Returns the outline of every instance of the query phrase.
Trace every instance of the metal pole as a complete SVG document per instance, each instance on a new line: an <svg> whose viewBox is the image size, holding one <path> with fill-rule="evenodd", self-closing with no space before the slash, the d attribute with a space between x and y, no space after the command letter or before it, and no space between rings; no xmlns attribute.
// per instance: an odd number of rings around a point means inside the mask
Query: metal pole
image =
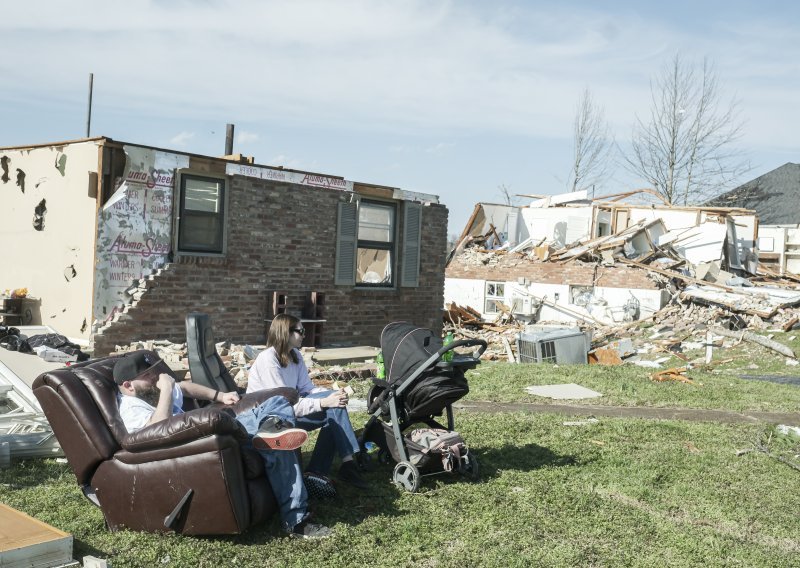
<svg viewBox="0 0 800 568"><path fill-rule="evenodd" d="M93 73L90 73L89 78L88 108L86 130L86 137L88 138L90 137L91 119L92 105L93 83Z"/></svg>
<svg viewBox="0 0 800 568"><path fill-rule="evenodd" d="M226 132L225 155L233 155L234 130L234 124L227 124Z"/></svg>

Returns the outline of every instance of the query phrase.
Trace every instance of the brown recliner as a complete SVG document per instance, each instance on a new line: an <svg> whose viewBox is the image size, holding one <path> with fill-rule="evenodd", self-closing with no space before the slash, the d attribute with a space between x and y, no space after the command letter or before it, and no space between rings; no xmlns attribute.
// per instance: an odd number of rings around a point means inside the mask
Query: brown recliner
<svg viewBox="0 0 800 568"><path fill-rule="evenodd" d="M278 509L261 457L256 451L242 448L239 442L248 435L235 418L235 413L251 408L272 396L283 395L294 403L297 397L295 389L272 389L245 395L237 405L227 407L217 404L190 411L132 433L127 432L119 415L117 397L118 388L113 380L113 367L118 357L108 357L41 374L34 382L33 390L85 495L102 510L108 527L112 530L127 529L197 535L236 534L271 517Z"/></svg>

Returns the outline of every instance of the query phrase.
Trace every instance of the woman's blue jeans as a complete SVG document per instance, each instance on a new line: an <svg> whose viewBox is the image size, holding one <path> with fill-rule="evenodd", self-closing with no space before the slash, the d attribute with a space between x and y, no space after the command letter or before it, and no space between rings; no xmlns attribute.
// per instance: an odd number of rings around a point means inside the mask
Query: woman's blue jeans
<svg viewBox="0 0 800 568"><path fill-rule="evenodd" d="M296 426L307 431L311 431L319 428L320 432L310 460L305 470L329 476L335 453L342 458L358 452L360 448L352 427L346 408L325 408L318 412L296 418ZM309 394L304 398L324 398L330 395L333 391L328 390Z"/></svg>
<svg viewBox="0 0 800 568"><path fill-rule="evenodd" d="M264 460L266 473L279 506L284 529L288 531L307 517L307 493L303 482L302 471L295 451L264 449L257 450ZM251 437L255 435L263 422L270 416L276 416L291 424L295 424L294 410L287 399L281 396L273 396L258 406L237 416L236 420L243 426ZM240 444L246 448L253 448L252 438Z"/></svg>

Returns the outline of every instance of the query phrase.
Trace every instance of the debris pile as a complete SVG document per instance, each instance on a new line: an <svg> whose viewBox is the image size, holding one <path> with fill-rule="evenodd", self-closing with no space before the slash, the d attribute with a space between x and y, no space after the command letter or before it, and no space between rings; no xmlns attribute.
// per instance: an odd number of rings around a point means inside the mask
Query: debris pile
<svg viewBox="0 0 800 568"><path fill-rule="evenodd" d="M800 329L800 276L783 271L782 275L759 263L756 244L757 219L751 210L654 207L640 219L613 233L591 238L587 236L568 242L571 228L568 227L559 238L527 238L514 245L491 223L488 232L478 232L482 213L487 219L491 208L474 217L448 263L448 278L505 282L506 290L517 281L512 298L510 293L490 295L486 289L486 309L496 308L496 317L483 319L480 313L463 303L448 302L443 313L444 333L453 332L458 338L481 338L489 343L484 359L520 360L516 352L516 336L532 324L564 326L564 319L554 322L540 316L543 305L556 308L570 323L591 335L590 363L621 364L624 360L636 361L643 353L679 354L684 350L730 346L735 342L746 341L787 357L787 364L796 364L797 356L790 348L757 332L783 332ZM649 311L642 310L634 291L617 282L613 287L622 291L617 298L620 317L606 317L609 310L592 310L609 299L597 296L597 275L607 268L621 271L616 274L637 274L637 280L661 290L662 303ZM582 202L563 214L570 207L550 208L550 216L581 221L575 212L592 207L594 215L586 234L596 233L595 224L607 210L610 218L616 219L617 205ZM564 283L569 285L570 300L558 302L558 292L549 297L535 292L551 285L554 273L568 275L572 269L589 274L588 281L569 281L564 275ZM630 353L620 354L608 344L616 339L631 338L634 349ZM661 372L657 380L681 380L682 369ZM631 294L624 304L618 298ZM532 225L528 224L530 234L535 233ZM522 295L528 304L523 310Z"/></svg>
<svg viewBox="0 0 800 568"><path fill-rule="evenodd" d="M364 379L375 376L375 363L368 363L352 367L335 366L325 367L318 365L311 357L315 348L301 348L312 381L315 385L329 387L335 383L343 384L356 379ZM189 371L188 350L186 343L173 343L167 340L149 340L145 341L136 341L124 346L115 346L118 354L144 349L155 351L176 373L181 378L190 380L192 375ZM246 389L248 382L248 372L257 355L264 349L265 345L239 345L224 341L216 344L216 350L238 387Z"/></svg>

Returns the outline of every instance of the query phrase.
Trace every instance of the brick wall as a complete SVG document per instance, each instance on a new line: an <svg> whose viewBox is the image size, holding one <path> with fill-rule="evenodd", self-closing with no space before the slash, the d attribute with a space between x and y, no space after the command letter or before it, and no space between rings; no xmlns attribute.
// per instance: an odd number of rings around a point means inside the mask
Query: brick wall
<svg viewBox="0 0 800 568"><path fill-rule="evenodd" d="M185 315L193 310L211 314L215 338L248 343L264 343L270 291L281 290L288 294L290 313L300 313L307 292L312 290L325 293L323 344L378 345L382 327L391 321L406 320L439 331L441 327L448 209L441 204L423 207L419 287L384 290L366 290L334 285L335 252L338 202L351 200L351 193L277 183L235 175L229 185L230 196L227 223L227 253L224 258L181 256L150 284L144 296L116 322L95 336L95 353L102 354L136 339L167 339L178 342L185 341ZM397 217L401 236L403 215L399 206ZM402 246L398 236L398 250Z"/></svg>
<svg viewBox="0 0 800 568"><path fill-rule="evenodd" d="M468 251L454 259L447 268L446 273L447 278L456 278L498 281L514 281L522 277L526 278L531 282L547 284L564 284L633 289L658 289L657 284L647 276L647 270L620 266L603 266L593 263L584 263L580 261L573 261L565 263L531 261L519 254L478 254Z"/></svg>

